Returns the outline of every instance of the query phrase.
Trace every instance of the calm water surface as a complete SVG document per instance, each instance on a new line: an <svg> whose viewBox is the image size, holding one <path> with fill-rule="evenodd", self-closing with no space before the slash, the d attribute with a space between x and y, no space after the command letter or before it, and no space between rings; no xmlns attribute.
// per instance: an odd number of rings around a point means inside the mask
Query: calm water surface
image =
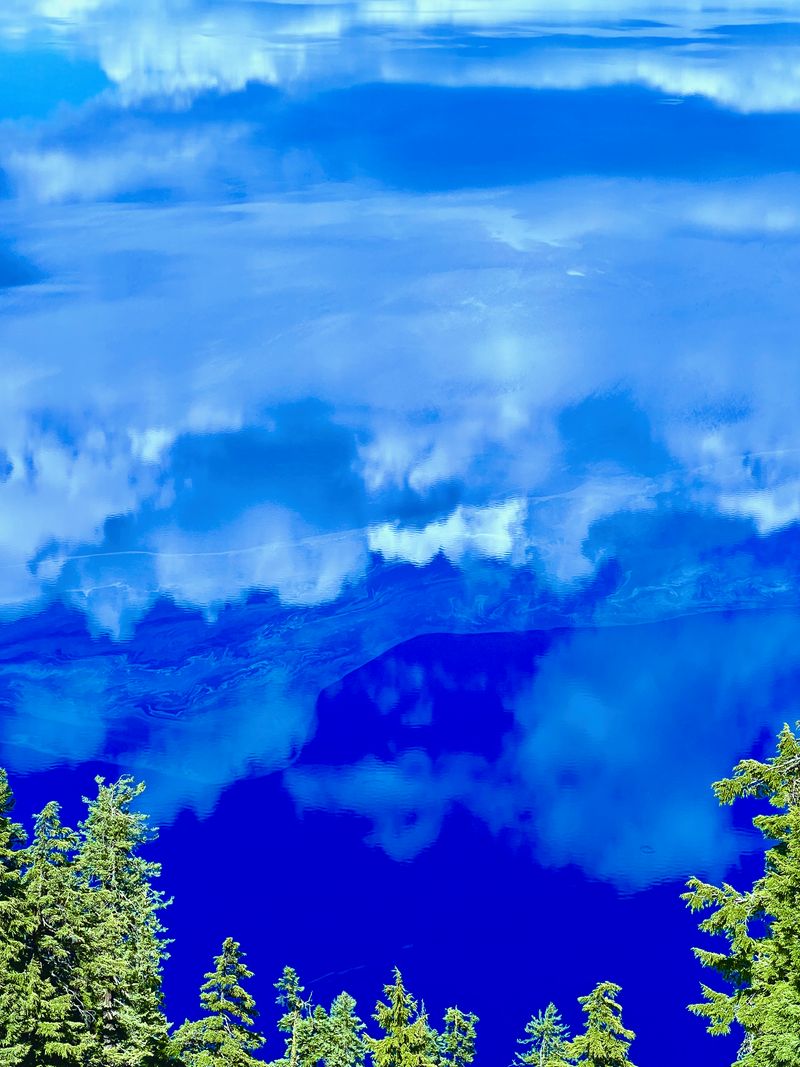
<svg viewBox="0 0 800 1067"><path fill-rule="evenodd" d="M800 713L800 370L800 29L795 5L452 0L358 0L313 4L223 0L5 0L0 13L0 750L25 810L87 791L94 773L122 768L147 779L173 905L169 1009L175 1018L193 1010L196 981L222 936L232 933L248 947L264 1005L281 965L293 961L320 1000L349 987L365 1014L395 961L436 1016L451 1000L482 1015L480 1064L505 1067L526 1019L553 996L574 1024L576 998L603 977L621 981L638 1064L729 1063L734 1052L684 1012L699 982L689 950L697 935L677 896L688 873L745 879L756 847L743 824L717 809L707 785Z"/></svg>

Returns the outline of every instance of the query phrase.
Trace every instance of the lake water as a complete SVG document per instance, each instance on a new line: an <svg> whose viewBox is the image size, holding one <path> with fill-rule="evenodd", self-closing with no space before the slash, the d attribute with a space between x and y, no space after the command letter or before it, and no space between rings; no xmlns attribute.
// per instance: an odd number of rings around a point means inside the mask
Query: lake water
<svg viewBox="0 0 800 1067"><path fill-rule="evenodd" d="M0 753L26 813L56 795L74 818L97 769L146 778L173 904L168 1004L174 1018L194 1010L195 986L220 938L231 932L248 948L265 1014L280 967L293 961L320 1000L349 987L366 1016L395 962L436 1016L453 1000L480 1013L480 1064L504 1067L530 1014L553 998L576 1025L576 999L603 977L620 981L637 1064L729 1063L736 1047L707 1037L684 1005L697 997L696 925L677 897L688 874L746 880L758 849L743 820L717 808L709 784L799 716L800 520L800 29L795 5L474 0L358 0L312 4L227 0L5 0L0 15Z"/></svg>

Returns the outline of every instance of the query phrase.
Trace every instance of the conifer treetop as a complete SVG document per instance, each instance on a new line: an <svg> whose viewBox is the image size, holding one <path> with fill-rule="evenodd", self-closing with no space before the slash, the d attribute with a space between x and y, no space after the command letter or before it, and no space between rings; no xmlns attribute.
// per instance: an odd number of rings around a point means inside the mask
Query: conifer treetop
<svg viewBox="0 0 800 1067"><path fill-rule="evenodd" d="M769 846L764 855L764 873L749 888L737 889L726 882L717 887L692 877L683 897L691 911L708 913L699 924L699 931L725 940L724 948L695 947L694 956L729 988L720 990L702 983L703 1002L689 1005L690 1011L706 1019L708 1032L713 1035L729 1034L735 1026L743 1034L737 1061L738 1067L795 1067L800 1061L800 908L797 903L800 898L800 739L786 723L778 734L776 754L765 760L749 758L738 762L731 776L712 785L720 804L729 805L743 799L766 801L773 812L756 814L752 821Z"/></svg>
<svg viewBox="0 0 800 1067"><path fill-rule="evenodd" d="M585 1015L584 1031L565 1046L566 1059L591 1067L634 1067L628 1057L628 1050L635 1037L634 1032L622 1025L622 1008L617 998L622 988L613 982L600 981L590 994L578 998Z"/></svg>

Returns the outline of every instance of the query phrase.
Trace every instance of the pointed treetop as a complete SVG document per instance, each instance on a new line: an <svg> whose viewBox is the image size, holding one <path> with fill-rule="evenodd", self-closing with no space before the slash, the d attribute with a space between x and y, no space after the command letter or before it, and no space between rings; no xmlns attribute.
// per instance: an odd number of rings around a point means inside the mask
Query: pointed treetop
<svg viewBox="0 0 800 1067"><path fill-rule="evenodd" d="M440 1056L439 1037L428 1024L426 1014L413 997L405 988L399 968L394 968L394 983L384 985L384 992L388 1002L378 1001L373 1017L386 1035L381 1038L366 1037L365 1042L373 1060L374 1067L435 1067Z"/></svg>
<svg viewBox="0 0 800 1067"><path fill-rule="evenodd" d="M586 1017L584 1032L571 1041L566 1048L567 1058L590 1067L632 1067L628 1054L629 1047L636 1034L623 1025L621 1017L622 1010L617 998L621 990L620 986L612 982L604 981L597 984L589 995L578 998Z"/></svg>
<svg viewBox="0 0 800 1067"><path fill-rule="evenodd" d="M525 1031L526 1037L518 1039L518 1043L524 1047L524 1051L518 1051L514 1060L514 1065L527 1065L532 1064L538 1067L562 1067L566 1062L569 1031L555 1005L551 1001L544 1011L540 1011L526 1024Z"/></svg>
<svg viewBox="0 0 800 1067"><path fill-rule="evenodd" d="M228 1021L242 1023L246 1026L252 1026L257 1013L254 998L243 987L241 983L252 978L253 974L243 962L245 954L241 951L240 944L229 936L223 943L221 951L214 961L214 970L205 974L206 981L201 987L200 998L201 1006L210 1014L215 1014L225 1017Z"/></svg>
<svg viewBox="0 0 800 1067"><path fill-rule="evenodd" d="M24 844L26 839L22 826L12 819L15 802L5 769L0 768L0 865L6 865L12 861L15 850Z"/></svg>
<svg viewBox="0 0 800 1067"><path fill-rule="evenodd" d="M346 992L342 992L333 1000L324 1031L322 1060L326 1067L363 1067L366 1055L366 1050L362 1036L366 1026L356 1013L356 1000Z"/></svg>
<svg viewBox="0 0 800 1067"><path fill-rule="evenodd" d="M464 1013L457 1007L452 1007L447 1009L444 1016L444 1029L439 1042L440 1052L443 1063L457 1067L466 1067L473 1062L476 1052L476 1024L479 1018L471 1013Z"/></svg>
<svg viewBox="0 0 800 1067"><path fill-rule="evenodd" d="M257 1013L254 999L242 984L253 976L243 961L244 955L238 942L228 936L223 943L220 954L215 957L213 970L207 973L200 992L200 1004L207 1014L198 1021L184 1022L173 1038L173 1047L183 1063L190 1067L244 1067L259 1062L249 1054L264 1045L264 1037L252 1029Z"/></svg>
<svg viewBox="0 0 800 1067"><path fill-rule="evenodd" d="M301 996L305 988L301 985L296 969L287 965L283 970L282 975L274 985L278 992L276 1000L277 1004L285 1009L287 1013L292 1013L303 1009L307 1005Z"/></svg>

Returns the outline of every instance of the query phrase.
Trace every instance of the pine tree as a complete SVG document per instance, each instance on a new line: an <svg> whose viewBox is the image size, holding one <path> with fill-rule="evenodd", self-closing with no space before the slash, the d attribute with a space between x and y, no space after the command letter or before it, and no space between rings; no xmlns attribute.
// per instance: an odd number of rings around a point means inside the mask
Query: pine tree
<svg viewBox="0 0 800 1067"><path fill-rule="evenodd" d="M456 1007L447 1008L444 1018L444 1030L439 1041L439 1050L441 1063L456 1067L466 1067L474 1061L476 1049L476 1024L478 1020L477 1016L471 1013L465 1014Z"/></svg>
<svg viewBox="0 0 800 1067"><path fill-rule="evenodd" d="M570 1038L569 1031L555 1005L551 1001L545 1009L530 1019L525 1028L526 1037L518 1039L518 1043L526 1050L517 1052L514 1061L515 1065L536 1065L536 1067L564 1067L567 1062L567 1048Z"/></svg>
<svg viewBox="0 0 800 1067"><path fill-rule="evenodd" d="M365 1037L366 1046L373 1059L374 1067L435 1067L438 1056L436 1036L430 1028L424 1010L420 1010L416 1001L405 989L400 971L396 967L394 973L395 983L384 986L384 990L388 1003L378 1002L373 1017L386 1035L381 1038Z"/></svg>
<svg viewBox="0 0 800 1067"><path fill-rule="evenodd" d="M728 884L716 887L692 878L684 897L692 911L712 910L700 924L701 931L726 938L728 951L694 950L702 965L715 971L731 989L726 993L702 985L705 1002L689 1006L692 1012L707 1019L709 1034L728 1034L735 1022L745 1031L736 1062L740 1067L798 1067L800 1063L800 835L800 740L786 724L779 735L776 755L765 762L750 759L739 762L732 776L713 785L719 803L729 805L742 798L764 799L779 813L757 815L752 822L770 845L765 854L764 873L749 890L740 891Z"/></svg>
<svg viewBox="0 0 800 1067"><path fill-rule="evenodd" d="M254 998L244 989L242 983L252 978L252 973L243 962L244 955L236 941L228 937L223 944L221 952L214 960L214 970L205 975L206 982L201 986L200 1002L207 1015L197 1021L184 1023L175 1034L172 1045L187 1067L246 1067L259 1062L250 1054L264 1044L264 1038L252 1028L257 1014Z"/></svg>
<svg viewBox="0 0 800 1067"><path fill-rule="evenodd" d="M566 1059L591 1067L633 1067L628 1057L628 1049L635 1036L633 1032L625 1028L621 1020L621 1007L616 999L621 987L611 982L600 982L589 995L578 999L586 1016L584 1032L575 1038L565 1047Z"/></svg>
<svg viewBox="0 0 800 1067"><path fill-rule="evenodd" d="M89 1043L87 1019L82 1001L78 969L82 940L82 924L72 855L76 845L76 834L61 824L58 805L50 802L36 818L33 843L26 853L26 870L22 880L24 896L20 906L20 915L25 927L24 946L19 962L20 968L16 978L16 999L7 1024L13 1042L22 1053L15 1061L22 1067L47 1067L82 1063Z"/></svg>
<svg viewBox="0 0 800 1067"><path fill-rule="evenodd" d="M162 894L154 888L153 881L160 873L160 866L143 858L139 850L157 836L148 826L148 817L133 810L134 803L144 790L144 784L135 784L129 775L107 785L102 778L97 778L98 796L89 802L87 817L81 824L77 866L87 922L87 949L81 975L99 1062L105 1067L152 1067L163 1060L168 1044L168 1025L162 1010L162 966L167 955L164 931L158 914L166 905Z"/></svg>
<svg viewBox="0 0 800 1067"><path fill-rule="evenodd" d="M366 1026L356 1013L356 1001L347 992L342 992L333 1001L322 1032L321 1059L325 1067L362 1067L365 1061L366 1051L362 1035Z"/></svg>

